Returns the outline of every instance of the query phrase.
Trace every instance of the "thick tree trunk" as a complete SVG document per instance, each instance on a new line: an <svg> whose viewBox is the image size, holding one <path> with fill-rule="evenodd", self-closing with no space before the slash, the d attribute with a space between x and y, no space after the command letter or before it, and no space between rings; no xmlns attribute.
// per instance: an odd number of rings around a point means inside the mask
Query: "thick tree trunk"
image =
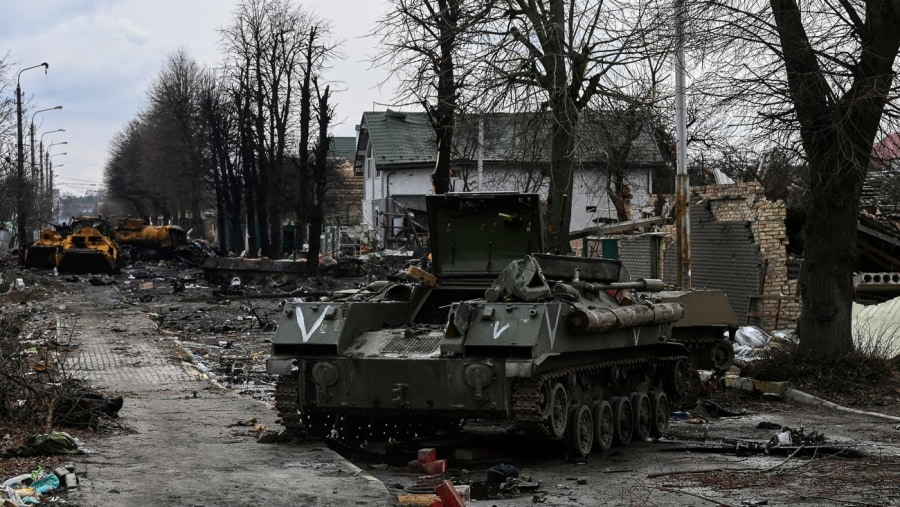
<svg viewBox="0 0 900 507"><path fill-rule="evenodd" d="M893 66L900 44L897 24L900 19L900 5L895 1L865 2L865 21L855 24L861 46L846 64L852 71L852 85L838 97L826 78L803 24L805 14L797 0L770 0L773 15L777 26L791 97L800 127L800 134L811 169L811 203L807 216L804 257L802 314L798 327L800 339L799 352L817 359L834 359L852 351L851 314L853 295L852 278L856 257L856 235L860 190L866 175L874 139L893 80ZM850 11L849 20L860 15L854 9L863 5L843 3L842 7Z"/></svg>
<svg viewBox="0 0 900 507"><path fill-rule="evenodd" d="M431 175L432 191L436 195L448 193L451 187L451 175L450 162L451 152L450 148L452 141L452 129L438 127L435 129L438 137L438 141L437 158L435 168Z"/></svg>
<svg viewBox="0 0 900 507"><path fill-rule="evenodd" d="M553 111L554 122L551 131L551 149L550 178L547 203L547 244L552 253L565 254L570 253L569 232L570 227L574 162L575 129L578 123L578 114L573 103L566 97L561 105Z"/></svg>
<svg viewBox="0 0 900 507"><path fill-rule="evenodd" d="M852 277L856 259L857 220L859 195L862 180L856 170L848 166L847 162L836 157L820 157L818 164L812 159L813 179L811 193L814 197L810 205L805 232L805 255L801 281L803 293L801 317L797 328L800 339L799 352L814 359L823 359L843 356L853 350L851 331L851 314L853 295ZM826 153L834 155L830 149Z"/></svg>

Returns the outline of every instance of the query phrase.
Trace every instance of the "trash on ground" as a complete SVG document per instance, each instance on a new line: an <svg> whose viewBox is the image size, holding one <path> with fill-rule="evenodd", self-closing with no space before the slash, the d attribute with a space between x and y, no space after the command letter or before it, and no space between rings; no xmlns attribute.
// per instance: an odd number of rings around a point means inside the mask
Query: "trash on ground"
<svg viewBox="0 0 900 507"><path fill-rule="evenodd" d="M0 458L50 455L65 454L83 454L83 451L79 449L76 440L67 433L55 431L49 433L34 435L28 438L23 445L8 449L0 453Z"/></svg>
<svg viewBox="0 0 900 507"><path fill-rule="evenodd" d="M5 480L0 488L0 505L7 507L21 507L27 505L40 503L43 497L62 488L69 490L77 488L78 484L73 465L67 465L58 468L50 472L46 471L41 467L29 473L25 473Z"/></svg>
<svg viewBox="0 0 900 507"><path fill-rule="evenodd" d="M720 440L684 440L665 438L658 439L659 443L671 445L664 450L671 451L711 452L734 453L740 455L760 454L773 455L810 455L825 452L833 453L856 450L861 444L855 443L835 443L828 442L825 436L815 431L808 433L802 428L796 429L788 427L783 427L768 440L754 440L742 438L724 438Z"/></svg>
<svg viewBox="0 0 900 507"><path fill-rule="evenodd" d="M756 326L742 326L735 332L734 347L735 358L745 361L751 361L766 358L772 349L781 350L792 350L798 343L798 338L792 330L775 330L770 334Z"/></svg>

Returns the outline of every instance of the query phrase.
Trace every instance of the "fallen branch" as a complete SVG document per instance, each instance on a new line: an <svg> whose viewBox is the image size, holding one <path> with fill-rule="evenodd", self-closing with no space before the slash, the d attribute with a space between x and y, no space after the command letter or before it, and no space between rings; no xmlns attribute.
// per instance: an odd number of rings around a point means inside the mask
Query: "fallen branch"
<svg viewBox="0 0 900 507"><path fill-rule="evenodd" d="M761 472L765 473L773 471L773 470L782 468L795 456L805 447L801 445L792 453L781 463L767 469L761 470Z"/></svg>
<svg viewBox="0 0 900 507"><path fill-rule="evenodd" d="M717 468L713 469L691 470L686 470L663 472L648 474L646 478L656 478L679 475L700 474L710 473L731 472L757 472L761 470L754 468Z"/></svg>
<svg viewBox="0 0 900 507"><path fill-rule="evenodd" d="M663 491L674 493L682 494L694 497L717 505L717 506L732 507L730 504L725 503L720 500L715 499L696 493L685 491L678 490L666 487L656 487L656 489Z"/></svg>
<svg viewBox="0 0 900 507"><path fill-rule="evenodd" d="M861 505L866 506L879 505L881 504L874 504L870 502L863 502L846 499L841 499L829 497L811 495L813 496L807 496L801 495L800 498L804 500L808 499L825 500L837 504L845 505L848 504Z"/></svg>

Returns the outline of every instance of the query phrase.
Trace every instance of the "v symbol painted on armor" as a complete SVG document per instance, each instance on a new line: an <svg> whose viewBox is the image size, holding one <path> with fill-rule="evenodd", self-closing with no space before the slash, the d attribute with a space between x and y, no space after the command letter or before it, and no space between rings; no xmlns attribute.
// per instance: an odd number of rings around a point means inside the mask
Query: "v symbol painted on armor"
<svg viewBox="0 0 900 507"><path fill-rule="evenodd" d="M296 321L300 330L303 342L306 343L314 332L320 327L325 317L330 306L326 306L319 316L309 329L306 328L304 316L300 307L295 308Z"/></svg>

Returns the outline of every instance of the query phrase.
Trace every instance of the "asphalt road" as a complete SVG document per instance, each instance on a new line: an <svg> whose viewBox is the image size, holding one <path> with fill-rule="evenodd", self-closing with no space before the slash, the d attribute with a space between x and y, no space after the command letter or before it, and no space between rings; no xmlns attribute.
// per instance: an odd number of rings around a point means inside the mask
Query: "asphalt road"
<svg viewBox="0 0 900 507"><path fill-rule="evenodd" d="M89 453L74 460L81 486L69 496L69 500L85 506L117 505L216 506L260 505L271 506L298 506L389 505L389 497L384 488L332 450L316 442L281 444L258 444L255 431L260 423L270 430L280 430L275 412L264 404L226 389L210 380L192 364L181 360L171 334L160 333L146 306L128 303L126 286L121 282L106 286L93 286L84 282L67 285L67 292L54 295L48 306L60 314L65 326L74 326L73 342L78 344L79 353L71 359L72 374L89 381L95 388L125 397L118 421L124 430L83 442ZM235 425L253 419L257 422L249 426Z"/></svg>
<svg viewBox="0 0 900 507"><path fill-rule="evenodd" d="M776 431L758 428L760 423L798 428L824 435L829 445L852 447L854 452L805 451L792 455L683 449L674 444L639 442L578 463L566 460L562 449L551 444L528 441L489 424L474 424L452 439L417 442L394 454L346 452L346 458L320 442L258 444L254 430L280 430L275 412L264 401L235 393L246 389L214 372L227 352L216 345L221 340L234 341L243 355L262 361L268 332L245 324L269 318L277 300L223 304L205 283L187 284L183 292L174 295L167 277L174 273L157 273L151 288L138 288L146 281L117 277L114 284L94 287L85 281L68 283L43 303L69 329L79 351L71 364L74 375L89 380L95 388L124 396L117 433L84 440L89 453L75 460L81 486L68 497L74 505L232 505L392 505L397 494L418 481L402 464L418 447L437 446L440 457L450 459L451 477L458 482L482 482L487 468L498 463L512 464L542 486L493 498L470 500L466 505L508 507L542 503L548 505L747 505L764 501L769 505L895 505L900 503L900 428L896 421L782 401L754 402L744 416L672 422L669 437L679 440L738 438L765 442ZM474 462L455 458L460 450L484 450L484 459ZM209 358L208 375L196 367L197 356ZM254 426L238 425L254 418Z"/></svg>

